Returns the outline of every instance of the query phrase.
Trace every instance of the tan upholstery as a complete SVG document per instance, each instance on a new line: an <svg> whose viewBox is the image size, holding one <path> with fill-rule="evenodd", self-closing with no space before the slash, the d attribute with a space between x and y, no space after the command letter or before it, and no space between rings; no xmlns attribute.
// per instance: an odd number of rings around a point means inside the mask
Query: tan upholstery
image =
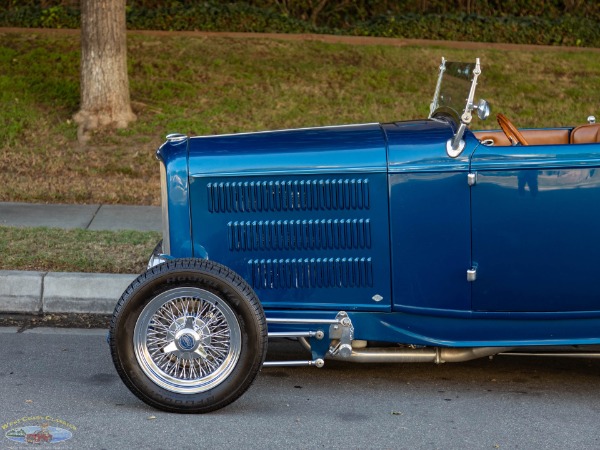
<svg viewBox="0 0 600 450"><path fill-rule="evenodd" d="M537 129L532 130L519 130L530 146L531 145L544 145L569 144L569 129L551 129L547 130ZM507 137L500 129L496 131L479 131L474 133L479 140L491 139L494 143L495 146L510 146L511 144Z"/></svg>
<svg viewBox="0 0 600 450"><path fill-rule="evenodd" d="M574 129L571 134L570 143L574 144L593 143L600 143L600 123L597 124L588 124L579 126Z"/></svg>

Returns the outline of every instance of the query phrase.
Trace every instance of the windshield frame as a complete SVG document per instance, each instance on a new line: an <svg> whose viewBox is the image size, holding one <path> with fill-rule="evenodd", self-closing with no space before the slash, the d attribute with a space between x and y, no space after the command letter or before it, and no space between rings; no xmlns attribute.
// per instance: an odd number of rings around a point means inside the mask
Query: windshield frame
<svg viewBox="0 0 600 450"><path fill-rule="evenodd" d="M447 152L450 157L454 158L461 154L464 149L465 143L462 138L466 129L472 120L472 111L478 108L474 103L475 92L478 78L481 73L480 59L476 58L475 64L471 63L457 62L449 62L442 56L442 62L439 68L439 74L433 99L430 105L430 110L429 119L451 121L455 126L456 131L452 139L448 140L447 145ZM456 101L456 96L447 95L445 99L445 92L448 91L449 83L444 84L444 79L448 80L449 78L454 80L467 81L464 86L468 91L468 95L465 102Z"/></svg>

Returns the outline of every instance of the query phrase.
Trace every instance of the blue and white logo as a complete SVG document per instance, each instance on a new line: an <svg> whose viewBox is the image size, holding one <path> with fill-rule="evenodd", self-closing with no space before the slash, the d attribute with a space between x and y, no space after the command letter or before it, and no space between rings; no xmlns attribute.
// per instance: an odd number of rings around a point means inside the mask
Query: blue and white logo
<svg viewBox="0 0 600 450"><path fill-rule="evenodd" d="M182 349L187 351L191 350L194 346L195 342L193 336L189 334L184 334L179 338L179 342L180 346Z"/></svg>

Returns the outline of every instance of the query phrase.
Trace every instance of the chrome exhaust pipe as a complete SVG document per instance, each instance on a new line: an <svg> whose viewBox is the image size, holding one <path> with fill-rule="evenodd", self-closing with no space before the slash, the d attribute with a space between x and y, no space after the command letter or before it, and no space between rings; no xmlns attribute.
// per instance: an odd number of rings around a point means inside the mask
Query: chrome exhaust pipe
<svg viewBox="0 0 600 450"><path fill-rule="evenodd" d="M441 363L450 362L463 362L513 350L513 347L477 347L473 348L421 348L417 349L395 348L375 348L353 349L351 354L347 358L337 355L326 354L326 359L363 363L404 363L427 362Z"/></svg>
<svg viewBox="0 0 600 450"><path fill-rule="evenodd" d="M484 347L452 348L430 347L412 349L408 348L391 347L381 348L370 348L353 348L351 354L345 357L339 354L335 355L329 353L324 357L330 360L345 361L361 363L410 363L433 362L438 364L448 362L462 362L512 351L515 347ZM298 340L306 350L311 351L311 346L306 338L300 337Z"/></svg>
<svg viewBox="0 0 600 450"><path fill-rule="evenodd" d="M405 362L409 363L426 362L435 362L438 354L437 349L433 348L412 349L400 348L366 348L362 349L353 349L351 354L347 357L343 357L339 355L326 354L326 359L363 363L386 363Z"/></svg>
<svg viewBox="0 0 600 450"><path fill-rule="evenodd" d="M513 350L513 347L475 347L473 348L443 348L437 350L441 350L441 362L462 362L485 357L496 355L496 354Z"/></svg>

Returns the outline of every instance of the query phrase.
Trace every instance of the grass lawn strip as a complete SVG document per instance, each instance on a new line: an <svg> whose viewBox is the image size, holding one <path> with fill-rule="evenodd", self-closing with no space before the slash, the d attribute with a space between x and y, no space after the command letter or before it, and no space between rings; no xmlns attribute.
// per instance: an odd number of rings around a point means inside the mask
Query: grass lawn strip
<svg viewBox="0 0 600 450"><path fill-rule="evenodd" d="M134 274L144 272L150 255L156 244L162 238L159 232L120 231L94 231L78 229L70 230L51 228L21 228L0 226L0 252L3 256L0 262L0 270L14 270L68 272L88 272Z"/></svg>

